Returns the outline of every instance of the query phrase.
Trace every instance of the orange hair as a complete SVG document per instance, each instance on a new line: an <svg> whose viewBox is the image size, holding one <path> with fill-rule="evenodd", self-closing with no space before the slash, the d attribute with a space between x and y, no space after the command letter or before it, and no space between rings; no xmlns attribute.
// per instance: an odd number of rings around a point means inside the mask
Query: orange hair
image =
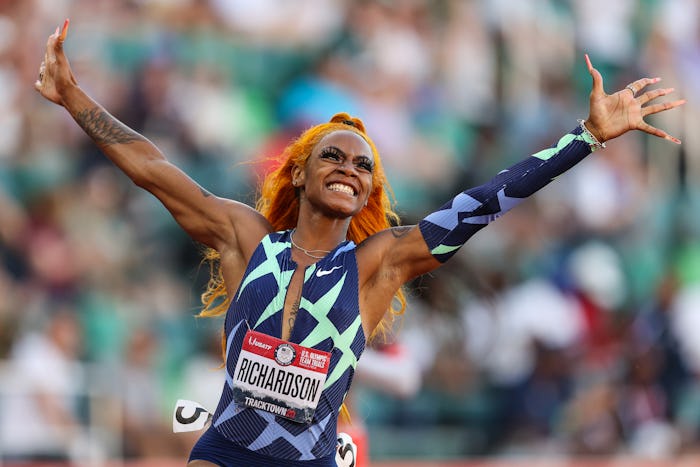
<svg viewBox="0 0 700 467"><path fill-rule="evenodd" d="M319 124L306 130L284 150L280 158L281 164L264 178L255 208L271 223L274 230L278 231L295 228L298 219L299 207L299 199L296 189L292 184L292 168L296 165L304 167L313 149L323 137L332 132L342 130L356 132L370 145L374 159L374 169L372 173L372 189L366 206L352 218L348 229L347 238L358 244L374 233L399 224L400 220L398 215L392 208L393 194L385 175L378 152L373 142L366 134L363 122L344 113L338 113L333 116L328 123ZM220 257L216 250L209 248L204 252L204 260L210 264L210 279L206 290L201 297L204 306L199 316L209 317L222 315L227 309L232 297L228 297L220 267ZM394 316L404 313L406 302L403 290L399 288L385 318L378 326L371 337L379 335L386 336Z"/></svg>

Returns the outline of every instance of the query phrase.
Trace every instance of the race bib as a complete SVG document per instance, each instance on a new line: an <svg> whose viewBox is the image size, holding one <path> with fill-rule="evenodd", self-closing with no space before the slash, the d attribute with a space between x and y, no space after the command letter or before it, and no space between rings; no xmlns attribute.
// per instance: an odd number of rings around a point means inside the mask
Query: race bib
<svg viewBox="0 0 700 467"><path fill-rule="evenodd" d="M310 422L320 399L330 364L330 353L294 344L250 329L245 335L241 351L233 375L233 398L240 405L263 410L300 423Z"/></svg>

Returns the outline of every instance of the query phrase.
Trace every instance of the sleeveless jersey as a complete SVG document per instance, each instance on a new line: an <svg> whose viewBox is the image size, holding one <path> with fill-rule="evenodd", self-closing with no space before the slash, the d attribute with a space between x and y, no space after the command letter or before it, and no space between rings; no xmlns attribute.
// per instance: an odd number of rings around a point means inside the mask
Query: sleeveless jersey
<svg viewBox="0 0 700 467"><path fill-rule="evenodd" d="M365 339L359 312L356 246L352 241L345 241L316 263L305 269L299 309L289 340L300 345L330 352L331 360L327 377L318 406L310 424L300 424L261 410L239 406L232 398L232 377L248 327L265 334L277 337L281 336L284 301L291 278L297 266L291 258L290 231L272 233L264 237L252 255L236 295L227 312L225 321L226 343L226 380L221 399L214 415L213 426L229 440L252 451L282 459L297 460L309 460L331 455L336 447L337 419L340 407L350 386L356 364L365 346Z"/></svg>

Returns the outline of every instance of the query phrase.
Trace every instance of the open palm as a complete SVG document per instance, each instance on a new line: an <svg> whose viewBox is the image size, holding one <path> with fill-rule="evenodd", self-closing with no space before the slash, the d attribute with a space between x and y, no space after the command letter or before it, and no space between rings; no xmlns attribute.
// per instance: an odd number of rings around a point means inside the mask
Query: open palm
<svg viewBox="0 0 700 467"><path fill-rule="evenodd" d="M586 122L587 128L602 142L609 140L621 135L630 130L640 130L649 134L680 144L680 140L649 124L644 120L646 116L675 108L685 103L685 99L647 105L652 101L673 92L674 88L662 88L642 92L647 86L659 82L661 78L642 78L635 81L616 93L608 95L604 90L602 77L598 70L593 67L587 54L586 62L593 81L589 102L589 116Z"/></svg>

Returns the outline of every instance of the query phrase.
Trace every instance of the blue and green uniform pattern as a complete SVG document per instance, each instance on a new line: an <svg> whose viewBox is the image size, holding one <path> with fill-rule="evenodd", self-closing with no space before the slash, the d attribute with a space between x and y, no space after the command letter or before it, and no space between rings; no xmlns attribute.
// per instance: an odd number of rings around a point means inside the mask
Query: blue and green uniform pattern
<svg viewBox="0 0 700 467"><path fill-rule="evenodd" d="M290 338L294 343L331 352L331 364L321 399L311 424L302 425L260 410L239 406L233 401L231 386L233 373L248 326L260 332L277 337L281 336L283 307L287 290L296 265L291 259L290 231L271 233L264 237L251 258L238 291L226 315L225 329L227 340L227 380L209 432L203 438L198 453L211 452L212 457L193 457L210 459L219 458L226 465L237 465L240 458L245 457L246 465L264 465L271 458L287 460L286 464L316 465L312 459L322 460L322 465L333 465L338 412L352 380L355 367L366 344L359 314L356 245L348 241L342 243L317 263L305 269L300 307ZM418 225L431 252L440 262L447 261L471 236L590 154L593 140L578 127L562 137L553 147L539 152L501 172L489 182L461 193L439 209L423 219ZM219 438L219 434L234 443L230 456ZM227 456L232 458L231 462L222 460Z"/></svg>
<svg viewBox="0 0 700 467"><path fill-rule="evenodd" d="M303 461L333 455L337 441L336 432L339 409L350 386L356 364L365 346L365 339L359 312L358 276L354 242L344 241L322 259L305 270L299 310L289 340L300 345L331 352L331 363L320 401L310 424L299 424L264 411L239 406L232 400L232 377L248 325L254 330L280 338L285 295L296 266L291 257L290 230L266 235L252 255L238 291L227 312L225 327L227 339L226 383L212 425L229 440L254 452L282 459Z"/></svg>
<svg viewBox="0 0 700 467"><path fill-rule="evenodd" d="M507 169L502 171L487 183L467 190L459 194L443 206L420 221L419 228L433 256L440 262L446 262L471 236L494 220L500 217L528 197L549 183L556 177L565 172L591 153L591 146L594 142L580 126L564 136L554 145L531 156Z"/></svg>

